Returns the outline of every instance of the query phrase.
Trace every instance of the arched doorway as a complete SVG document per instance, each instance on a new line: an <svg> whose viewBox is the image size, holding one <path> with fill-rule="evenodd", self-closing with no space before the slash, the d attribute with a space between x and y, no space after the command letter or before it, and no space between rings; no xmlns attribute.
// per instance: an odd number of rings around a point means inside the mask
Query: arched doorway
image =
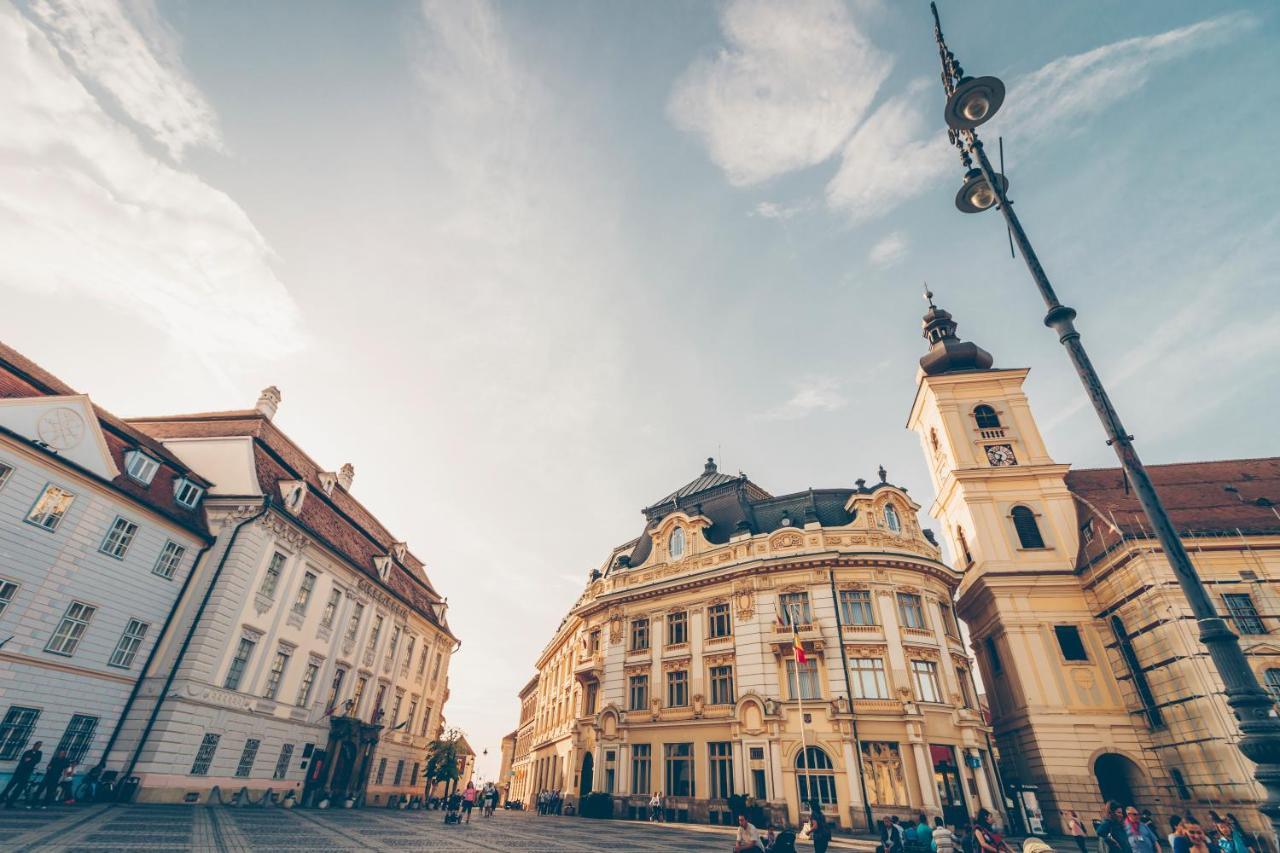
<svg viewBox="0 0 1280 853"><path fill-rule="evenodd" d="M593 768L594 760L591 752L586 752L583 758L580 777L580 787L579 794L584 797L591 792L593 784Z"/></svg>
<svg viewBox="0 0 1280 853"><path fill-rule="evenodd" d="M1135 763L1125 756L1115 753L1104 753L1095 759L1094 770L1103 801L1113 800L1123 805L1132 805L1136 803L1135 790L1141 783L1141 771Z"/></svg>

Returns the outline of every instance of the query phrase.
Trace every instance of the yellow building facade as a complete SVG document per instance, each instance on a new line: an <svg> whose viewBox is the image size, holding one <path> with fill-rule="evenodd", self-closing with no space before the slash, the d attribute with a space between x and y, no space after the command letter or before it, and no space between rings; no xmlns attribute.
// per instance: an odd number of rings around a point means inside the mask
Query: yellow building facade
<svg viewBox="0 0 1280 853"><path fill-rule="evenodd" d="M1094 816L1103 800L1116 799L1150 809L1159 819L1188 810L1232 812L1254 830L1267 826L1255 809L1264 792L1252 779L1252 766L1234 746L1238 731L1185 599L1120 469L1074 471L1050 457L1023 389L1027 369L993 369L990 354L957 338L950 314L931 305L924 324L930 351L921 361L917 393L907 425L919 435L937 496L929 513L939 520L962 574L956 608L968 626L988 695L1004 779L1023 823L1063 832L1068 810ZM1212 595L1234 626L1262 684L1280 692L1280 647L1271 636L1278 622L1275 584L1280 577L1280 517L1270 498L1280 498L1280 459L1257 459L1155 466L1149 472Z"/></svg>
<svg viewBox="0 0 1280 853"><path fill-rule="evenodd" d="M646 509L642 536L617 548L599 568L536 662L537 677L522 693L522 716L513 763L513 797L532 804L540 790L560 790L570 805L592 790L612 794L615 816L640 817L653 793L661 793L669 819L728 823L731 795L746 795L774 821L797 822L805 812L801 802L817 797L833 820L846 827L866 828L868 815L928 813L956 820L981 808L1000 809L987 729L979 712L971 668L951 603L962 575L941 561L939 549L917 522L918 506L881 472L880 483L773 496L745 477L721 474L710 459L699 477ZM807 659L799 663L792 649L797 636Z"/></svg>

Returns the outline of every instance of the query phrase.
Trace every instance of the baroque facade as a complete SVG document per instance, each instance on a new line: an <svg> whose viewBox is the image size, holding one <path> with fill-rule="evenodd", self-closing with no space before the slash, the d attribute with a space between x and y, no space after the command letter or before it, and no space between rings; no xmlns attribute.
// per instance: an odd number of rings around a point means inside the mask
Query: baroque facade
<svg viewBox="0 0 1280 853"><path fill-rule="evenodd" d="M744 476L723 475L710 459L699 477L646 509L642 536L615 549L587 586L536 661L537 676L523 690L513 769L513 797L529 802L542 790L562 790L568 803L591 791L612 793L617 816L637 816L655 791L664 795L671 820L729 822L729 797L746 794L778 820L798 821L804 802L816 796L839 825L866 828L869 815L917 813L955 817L999 805L986 725L979 713L970 665L951 603L961 575L941 561L938 547L917 522L918 505L882 475L878 483L773 496ZM792 653L793 625L808 658L799 664Z"/></svg>
<svg viewBox="0 0 1280 853"><path fill-rule="evenodd" d="M137 419L129 422L213 483L204 506L215 540L140 692L112 758L140 779L140 801L199 802L240 791L257 800L268 790L310 804L328 801L379 804L423 794L421 769L427 744L442 728L450 658L458 643L446 623L444 600L430 583L422 562L351 495L355 469L324 470L272 423L281 395L269 387L251 410Z"/></svg>
<svg viewBox="0 0 1280 853"><path fill-rule="evenodd" d="M0 638L0 757L0 775L9 776L22 752L40 740L45 761L64 748L80 774L101 761L118 737L120 720L135 698L138 683L202 552L212 543L199 505L210 483L154 440L104 410L20 354L0 344Z"/></svg>
<svg viewBox="0 0 1280 853"><path fill-rule="evenodd" d="M1027 369L994 369L991 354L958 338L951 315L931 304L923 325L930 349L923 359L908 425L920 436L937 497L929 512L940 521L962 574L956 609L967 623L988 692L1004 780L1024 822L1062 832L1066 811L1093 814L1104 798L1139 804L1162 818L1187 810L1232 812L1253 829L1270 831L1256 809L1264 793L1253 779L1251 763L1232 745L1239 732L1186 600L1120 469L1074 470L1050 457L1023 388ZM1280 627L1275 588L1280 572L1280 458L1150 466L1151 476L1212 597L1234 627L1261 683L1280 696L1280 645L1272 636Z"/></svg>

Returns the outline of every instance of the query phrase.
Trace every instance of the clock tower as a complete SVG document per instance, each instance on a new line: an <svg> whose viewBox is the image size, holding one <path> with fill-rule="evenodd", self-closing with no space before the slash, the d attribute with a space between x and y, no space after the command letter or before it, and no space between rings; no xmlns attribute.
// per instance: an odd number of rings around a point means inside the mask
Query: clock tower
<svg viewBox="0 0 1280 853"><path fill-rule="evenodd" d="M926 293L930 305L922 323L929 350L920 360L916 393L907 426L919 435L937 498L929 511L941 524L955 564L965 573L957 592L957 612L968 626L1001 749L1001 776L1007 792L1034 787L1028 821L1037 808L1051 831L1066 829L1061 815L1071 808L1088 815L1096 812L1098 795L1090 767L1091 749L1100 744L1141 752L1143 735L1135 729L1106 656L1106 626L1095 619L1076 569L1080 533L1076 505L1065 479L1070 466L1056 463L1048 452L1023 389L1027 368L997 369L989 352L957 337L955 320Z"/></svg>

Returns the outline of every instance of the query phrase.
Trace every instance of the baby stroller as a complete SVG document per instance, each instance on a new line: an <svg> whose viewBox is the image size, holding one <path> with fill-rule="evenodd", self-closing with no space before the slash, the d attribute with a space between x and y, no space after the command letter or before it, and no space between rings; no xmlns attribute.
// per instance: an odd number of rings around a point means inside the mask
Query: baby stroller
<svg viewBox="0 0 1280 853"><path fill-rule="evenodd" d="M772 845L767 848L768 853L796 853L796 834L794 830L788 829L784 829L777 834Z"/></svg>
<svg viewBox="0 0 1280 853"><path fill-rule="evenodd" d="M460 794L454 793L447 798L446 805L446 812L444 818L444 824L459 824L461 821L461 815L460 811L462 798Z"/></svg>

